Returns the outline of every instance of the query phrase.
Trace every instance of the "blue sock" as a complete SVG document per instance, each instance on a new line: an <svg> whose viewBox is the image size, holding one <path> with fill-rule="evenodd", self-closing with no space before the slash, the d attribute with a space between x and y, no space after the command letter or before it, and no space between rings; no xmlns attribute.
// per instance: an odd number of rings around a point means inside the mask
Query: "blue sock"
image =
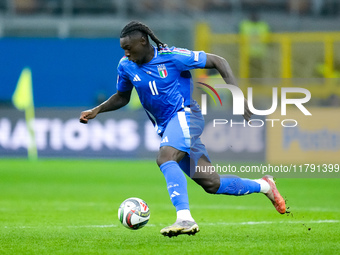
<svg viewBox="0 0 340 255"><path fill-rule="evenodd" d="M233 176L220 176L220 186L216 194L222 194L239 196L254 193L259 193L261 188L260 184L254 181Z"/></svg>
<svg viewBox="0 0 340 255"><path fill-rule="evenodd" d="M187 191L187 182L184 174L176 161L167 161L160 166L160 168L165 177L170 198L173 204L176 208L176 211L185 209L189 209L189 203Z"/></svg>

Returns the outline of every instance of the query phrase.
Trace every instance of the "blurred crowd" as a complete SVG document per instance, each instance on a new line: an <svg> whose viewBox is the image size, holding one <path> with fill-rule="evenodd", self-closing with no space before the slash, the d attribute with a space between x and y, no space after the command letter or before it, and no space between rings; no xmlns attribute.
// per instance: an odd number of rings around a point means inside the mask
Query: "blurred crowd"
<svg viewBox="0 0 340 255"><path fill-rule="evenodd" d="M86 14L112 14L135 15L141 15L171 13L180 13L187 14L199 12L231 12L248 11L256 9L258 10L287 12L292 14L305 15L332 16L340 14L340 0L170 0L78 0L0 0L0 13L25 15L30 14L51 14L56 15L67 14L71 15Z"/></svg>

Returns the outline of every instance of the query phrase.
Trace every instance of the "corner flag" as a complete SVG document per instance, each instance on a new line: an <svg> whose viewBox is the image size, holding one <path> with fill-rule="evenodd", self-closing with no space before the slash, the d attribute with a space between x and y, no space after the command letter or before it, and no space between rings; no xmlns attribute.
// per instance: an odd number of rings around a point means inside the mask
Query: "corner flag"
<svg viewBox="0 0 340 255"><path fill-rule="evenodd" d="M18 110L25 111L25 115L29 138L27 147L28 153L28 158L31 160L36 160L38 156L37 153L34 128L34 120L35 116L34 111L34 105L32 83L32 79L31 70L28 68L24 68L20 76L14 93L12 97L12 101L14 105Z"/></svg>

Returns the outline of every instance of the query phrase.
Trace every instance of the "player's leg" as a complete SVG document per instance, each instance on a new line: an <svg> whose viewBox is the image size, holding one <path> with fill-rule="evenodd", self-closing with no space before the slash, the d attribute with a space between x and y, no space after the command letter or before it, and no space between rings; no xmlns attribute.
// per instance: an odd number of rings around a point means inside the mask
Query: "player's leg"
<svg viewBox="0 0 340 255"><path fill-rule="evenodd" d="M190 157L192 161L190 168L190 176L193 180L204 188L206 192L214 194L242 195L260 192L261 186L258 182L251 180L239 178L239 177L230 175L226 176L221 176L215 172L207 171L207 169L211 169L212 165L207 151L204 145L201 141L200 136L203 130L204 126L204 120L199 110L192 111L192 113L190 116L190 130L191 140ZM266 183L267 187L269 185Z"/></svg>
<svg viewBox="0 0 340 255"><path fill-rule="evenodd" d="M286 208L284 200L278 191L272 176L264 176L263 178L254 180L246 179L231 175L220 175L215 172L203 172L195 171L192 179L201 186L207 192L213 194L218 194L233 195L237 196L250 194L255 193L262 193L266 195L271 201L278 212L282 214L286 212ZM207 158L203 155L197 162L197 169L210 169L211 164Z"/></svg>
<svg viewBox="0 0 340 255"><path fill-rule="evenodd" d="M189 203L187 191L187 182L185 176L180 167L178 163L185 155L186 153L170 146L161 146L157 159L157 163L165 178L167 185L168 192L172 203L175 207L179 218L183 212L187 212L186 217L182 219L193 220L190 214L189 207Z"/></svg>
<svg viewBox="0 0 340 255"><path fill-rule="evenodd" d="M254 193L264 193L272 202L279 213L285 213L285 201L279 193L271 176L266 176L261 179L255 180L246 179L231 175L219 175L218 173L209 171L198 171L201 170L211 169L212 164L207 151L203 143L201 142L200 137L204 128L204 119L198 107L193 104L190 122L191 147L190 152L190 157L191 159L190 164L183 164L182 169L197 183L207 192L213 194L217 194L236 195L236 196Z"/></svg>
<svg viewBox="0 0 340 255"><path fill-rule="evenodd" d="M176 236L180 234L194 234L200 230L191 215L189 207L189 203L187 189L187 184L185 176L178 163L182 160L190 149L190 136L187 117L185 111L179 113L170 120L162 137L161 147L157 158L157 162L166 180L168 190L171 201L176 208L177 216L176 222L172 225L161 230L161 233L166 236Z"/></svg>
<svg viewBox="0 0 340 255"><path fill-rule="evenodd" d="M192 178L195 182L199 184L207 192L213 194L222 194L239 196L240 195L245 195L255 193L259 193L261 190L261 184L256 180L245 179L234 175L220 175L214 171L200 171L203 169L211 169L212 164L208 161L207 157L203 155L197 162L197 167L195 167L195 172ZM269 185L265 182L262 189L269 189Z"/></svg>
<svg viewBox="0 0 340 255"><path fill-rule="evenodd" d="M189 205L188 195L187 190L187 182L184 174L177 162L181 160L185 155L186 153L169 146L162 146L160 150L157 160L157 162L165 178L170 199L173 204L176 208L177 216L176 222L172 225L162 229L160 232L165 236L170 236L168 237L176 236L182 234L194 234L199 231L198 226L192 217L190 212Z"/></svg>
<svg viewBox="0 0 340 255"><path fill-rule="evenodd" d="M269 185L265 182L261 185L262 181L246 179L233 175L220 175L214 171L206 171L206 169L211 169L212 164L209 161L206 156L202 155L199 159L195 168L195 172L192 176L192 179L201 186L207 192L211 194L220 194L233 195L237 196L244 195L261 192L262 187L262 192L266 192L266 188L269 189Z"/></svg>

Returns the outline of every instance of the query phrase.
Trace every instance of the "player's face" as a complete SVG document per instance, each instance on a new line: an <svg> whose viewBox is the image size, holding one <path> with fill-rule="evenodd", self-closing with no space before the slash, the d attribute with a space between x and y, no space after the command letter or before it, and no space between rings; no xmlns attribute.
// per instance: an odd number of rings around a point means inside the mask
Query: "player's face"
<svg viewBox="0 0 340 255"><path fill-rule="evenodd" d="M120 45L123 50L124 50L125 54L125 55L129 60L134 62L139 65L144 63L145 62L146 52L145 50L146 42L145 38L140 35L135 35L133 36L128 36L121 38L120 39Z"/></svg>

